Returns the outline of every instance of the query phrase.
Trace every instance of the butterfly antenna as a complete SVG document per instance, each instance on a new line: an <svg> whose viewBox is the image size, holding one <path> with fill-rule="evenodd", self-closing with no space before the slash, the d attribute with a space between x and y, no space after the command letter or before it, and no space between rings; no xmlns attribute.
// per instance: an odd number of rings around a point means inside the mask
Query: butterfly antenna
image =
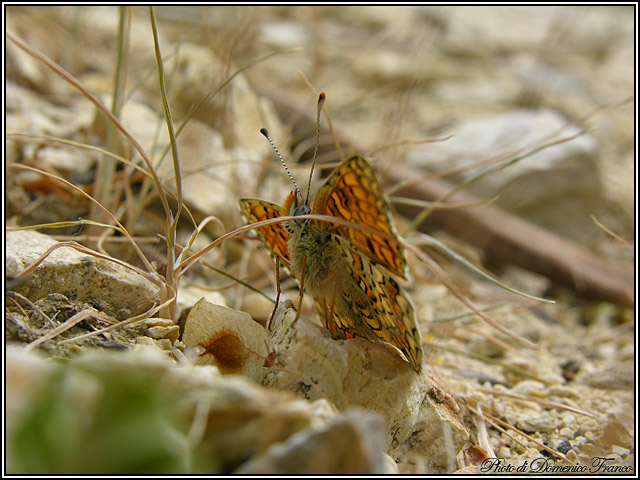
<svg viewBox="0 0 640 480"><path fill-rule="evenodd" d="M293 183L296 190L302 199L302 194L290 171L287 166L282 156L273 142L267 129L263 127L260 131L267 139L278 156L281 162L290 178Z"/></svg>
<svg viewBox="0 0 640 480"><path fill-rule="evenodd" d="M317 106L316 131L316 136L313 157L311 169L309 177L307 192L305 203L307 206L309 202L311 183L312 177L316 161L319 142L320 116L323 106L325 102L326 96L323 91L319 96Z"/></svg>

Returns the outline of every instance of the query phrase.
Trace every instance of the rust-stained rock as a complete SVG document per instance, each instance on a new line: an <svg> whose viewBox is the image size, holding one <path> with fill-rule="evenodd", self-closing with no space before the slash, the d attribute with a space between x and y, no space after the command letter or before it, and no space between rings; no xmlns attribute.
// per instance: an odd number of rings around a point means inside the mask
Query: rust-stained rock
<svg viewBox="0 0 640 480"><path fill-rule="evenodd" d="M266 332L262 326L252 320L248 314L230 308L212 304L202 299L191 309L186 321L183 341L187 347L185 354L193 360L197 365L216 365L222 374L242 374L258 381L262 375L262 367L268 354L268 348Z"/></svg>

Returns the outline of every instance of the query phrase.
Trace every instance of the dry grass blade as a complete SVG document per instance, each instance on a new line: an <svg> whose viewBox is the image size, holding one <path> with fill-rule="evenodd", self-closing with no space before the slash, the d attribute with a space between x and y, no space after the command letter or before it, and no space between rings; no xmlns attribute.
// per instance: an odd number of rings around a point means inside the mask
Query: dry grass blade
<svg viewBox="0 0 640 480"><path fill-rule="evenodd" d="M624 239L619 235L614 232L608 228L603 224L593 215L590 216L593 221L599 228L618 241L622 244L629 249L632 249L631 245Z"/></svg>
<svg viewBox="0 0 640 480"><path fill-rule="evenodd" d="M496 359L483 355L472 353L459 349L449 347L437 344L431 344L430 347L451 353L471 358L487 364L497 365L504 369L513 373L514 374L524 378L528 378L542 383L549 386L552 382L541 378L523 369Z"/></svg>
<svg viewBox="0 0 640 480"><path fill-rule="evenodd" d="M486 280L500 287L507 291L528 299L551 304L555 303L556 301L534 296L517 290L512 287L510 287L477 267L435 238L425 234L420 234L416 242L430 247L434 247L450 256L452 258L464 266L477 274Z"/></svg>
<svg viewBox="0 0 640 480"><path fill-rule="evenodd" d="M450 203L434 202L409 198L392 196L389 200L394 204L406 205L439 210L450 210L475 207L486 205L489 205L497 201L498 197L497 196L488 200L480 200L476 202L455 204ZM411 230L407 230L408 233Z"/></svg>
<svg viewBox="0 0 640 480"><path fill-rule="evenodd" d="M533 360L532 356L527 352L520 350L496 337L485 332L479 329L467 326L463 326L461 329L472 334L475 338L475 336L484 338L498 346L502 349L509 352L514 355L518 357L522 358L526 360Z"/></svg>
<svg viewBox="0 0 640 480"><path fill-rule="evenodd" d="M13 141L17 141L25 143L29 143L36 141L42 145L61 145L68 146L98 153L104 156L108 156L123 164L127 165L135 169L142 174L151 177L151 174L145 169L123 157L105 149L92 145L77 142L63 138L40 134L18 133L7 133L6 138Z"/></svg>
<svg viewBox="0 0 640 480"><path fill-rule="evenodd" d="M486 322L497 330L516 341L522 345L533 350L537 350L539 346L520 336L506 329L497 323L492 319L486 315L479 309L467 298L462 294L458 290L454 283L439 265L414 245L405 244L405 247L413 253L426 265L427 265L436 276L459 300L473 311Z"/></svg>
<svg viewBox="0 0 640 480"><path fill-rule="evenodd" d="M29 230L50 229L63 228L88 225L98 226L103 227L109 229L114 229L118 231L122 231L118 227L111 225L93 221L89 220L82 219L75 221L66 221L33 225L21 227L6 227L6 231L18 231ZM124 240L129 241L128 238Z"/></svg>
<svg viewBox="0 0 640 480"><path fill-rule="evenodd" d="M571 465L577 465L570 460L564 455L557 451L548 447L541 442L537 440L513 426L503 421L498 418L486 413L481 413L470 407L469 407L475 414L481 415L495 428L496 428L508 435L506 431L499 426L501 426L516 433L531 442ZM509 435L512 439L511 435Z"/></svg>
<svg viewBox="0 0 640 480"><path fill-rule="evenodd" d="M33 263L19 274L17 278L25 277L29 275L54 251L60 248L69 247L86 254L109 261L131 270L152 282L156 284L162 284L158 278L136 267L118 259L94 251L74 241L64 241L51 246Z"/></svg>
<svg viewBox="0 0 640 480"><path fill-rule="evenodd" d="M113 324L116 320L103 313L92 308L88 308L75 314L60 325L41 337L27 345L26 350L29 351L39 346L43 343L61 334L87 318L94 318L98 320L106 321Z"/></svg>
<svg viewBox="0 0 640 480"><path fill-rule="evenodd" d="M443 323L447 323L459 320L469 320L473 318L476 314L473 312L467 312L461 314L448 317L444 317L432 319L429 323L432 324ZM501 308L507 306L513 305L509 303L498 303L498 304L487 307L480 310L484 313Z"/></svg>
<svg viewBox="0 0 640 480"><path fill-rule="evenodd" d="M34 304L28 299L19 293L15 292L8 291L7 295L20 309L25 317L28 316L22 308L14 298L18 298L26 303L33 309L38 312L45 321L54 329L54 325L52 319L47 316L38 306Z"/></svg>
<svg viewBox="0 0 640 480"><path fill-rule="evenodd" d="M597 417L596 415L559 403L545 400L528 395L523 395L483 388L479 388L478 390L490 394L504 396L532 402L542 405L564 410L568 411L593 418Z"/></svg>
<svg viewBox="0 0 640 480"><path fill-rule="evenodd" d="M37 51L12 34L8 32L6 34L8 39L31 56L39 60L66 81L75 87L105 115L127 139L139 154L146 164L149 171L152 176L165 211L168 217L170 211L167 199L164 191L147 155L134 137L129 133L115 116L91 93L72 75L55 62L42 53Z"/></svg>
<svg viewBox="0 0 640 480"><path fill-rule="evenodd" d="M11 163L6 165L9 167L33 171L59 182L74 190L98 206L104 213L108 215L119 228L122 233L130 240L132 246L147 269L150 275L154 276L154 269L127 231L110 211L105 208L91 196L70 182L60 177L36 168L25 165Z"/></svg>
<svg viewBox="0 0 640 480"><path fill-rule="evenodd" d="M125 58L125 53L129 38L128 31L125 27L130 25L127 7L121 6L119 10L118 46L113 81L113 92L111 110L115 118L119 118L122 106L121 98L124 86ZM112 155L103 155L97 165L94 187L94 195L97 201L109 209L114 208L117 197L113 190L113 181L116 170L116 164ZM114 151L116 146L116 131L113 123L108 123L105 145L107 150ZM99 218L97 206L92 204L90 208L90 218ZM90 228L88 233L93 234L97 233L97 229Z"/></svg>
<svg viewBox="0 0 640 480"><path fill-rule="evenodd" d="M494 452L491 446L487 431L485 418L482 414L482 409L479 405L477 409L480 414L474 417L475 424L478 432L478 440L479 446L485 450L490 458L497 458L497 456Z"/></svg>
<svg viewBox="0 0 640 480"><path fill-rule="evenodd" d="M182 197L182 185L180 169L180 164L172 116L166 93L166 86L164 74L164 67L159 42L154 10L153 7L149 7L150 17L154 42L154 49L155 53L159 79L162 102L169 136L170 146L172 154L175 183L177 191L178 208L174 219L173 215L167 215L167 221L170 221L169 232L173 233L181 212L183 206Z"/></svg>
<svg viewBox="0 0 640 480"><path fill-rule="evenodd" d="M393 142L394 143L384 144L379 146L373 150L368 153L372 157L376 157L378 154L387 150L409 145L422 145L432 143L436 143L443 142L450 139L454 137L453 133L452 135L447 135L443 137L434 138L419 140L401 140Z"/></svg>
<svg viewBox="0 0 640 480"><path fill-rule="evenodd" d="M80 336L61 341L60 344L64 344L71 343L102 334L112 330L121 328L144 320L151 317L175 301L176 295L174 291L172 294L166 301L159 305L155 305L147 311L143 313L112 325Z"/></svg>

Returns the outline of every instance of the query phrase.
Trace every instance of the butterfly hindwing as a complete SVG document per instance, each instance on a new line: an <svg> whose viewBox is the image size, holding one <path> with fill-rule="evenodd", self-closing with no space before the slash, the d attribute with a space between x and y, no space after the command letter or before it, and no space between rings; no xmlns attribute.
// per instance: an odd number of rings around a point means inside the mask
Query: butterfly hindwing
<svg viewBox="0 0 640 480"><path fill-rule="evenodd" d="M360 337L371 341L388 343L398 348L417 371L421 371L422 355L421 336L417 326L416 316L412 303L396 280L360 249L349 245L347 240L336 235L333 240L340 244L343 252L344 269L338 281L339 289L334 298L318 299L319 306L325 311L325 325L336 338Z"/></svg>

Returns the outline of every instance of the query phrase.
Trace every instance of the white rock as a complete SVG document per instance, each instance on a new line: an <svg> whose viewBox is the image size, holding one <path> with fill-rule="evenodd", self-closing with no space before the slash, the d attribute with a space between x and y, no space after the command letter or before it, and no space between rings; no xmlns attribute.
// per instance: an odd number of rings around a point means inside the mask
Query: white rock
<svg viewBox="0 0 640 480"><path fill-rule="evenodd" d="M42 97L27 89L10 82L7 86L7 132L41 134L64 138L72 138L90 127L95 118L95 108L88 102L84 101L70 102L65 105L59 105L43 100ZM29 149L42 148L38 145L30 145ZM27 148L30 143L25 143L23 148Z"/></svg>
<svg viewBox="0 0 640 480"><path fill-rule="evenodd" d="M219 291L206 290L193 285L188 285L183 282L179 283L177 303L178 312L181 312L186 309L192 308L199 300L203 298L208 302L218 305L227 306L225 297Z"/></svg>
<svg viewBox="0 0 640 480"><path fill-rule="evenodd" d="M175 342L179 336L179 325L172 325L170 326L153 326L148 328L146 332L148 336L154 339L167 339L171 341L171 343Z"/></svg>
<svg viewBox="0 0 640 480"><path fill-rule="evenodd" d="M137 96L126 102L122 109L120 116L120 122L125 128L136 140L150 158L154 158L154 155L158 155L165 150L169 143L167 130L162 116L149 105ZM112 123L103 115L96 115L94 129L98 135L106 135L107 130L112 128ZM104 105L111 105L112 101L111 95L101 95L100 99ZM163 163L171 163L170 153ZM154 88L157 88L157 78L155 78L155 83ZM172 182L166 182L170 185Z"/></svg>
<svg viewBox="0 0 640 480"><path fill-rule="evenodd" d="M307 42L311 32L300 23L291 21L282 20L262 23L260 26L260 32L261 41L279 49L286 49L299 47Z"/></svg>
<svg viewBox="0 0 640 480"><path fill-rule="evenodd" d="M542 383L534 380L523 380L517 384L513 387L512 392L517 394L534 396L538 396L546 390L546 386Z"/></svg>
<svg viewBox="0 0 640 480"><path fill-rule="evenodd" d="M90 174L95 162L95 158L81 150L74 150L70 151L58 148L50 147L45 147L40 150L40 155L39 159L44 163L56 169L56 171L63 172L79 173Z"/></svg>
<svg viewBox="0 0 640 480"><path fill-rule="evenodd" d="M294 324L295 312L281 304L271 325L272 333L271 341L275 354L274 362L263 378L263 384L281 390L292 391L308 399L327 398L341 410L357 407L376 412L384 417L387 424L385 450L397 461L403 461L412 454L424 457L426 471L436 472L447 471L454 466L449 464L468 437L468 433L457 418L450 397L433 395L434 382L425 375L418 376L408 363L388 347L361 339L333 340L325 330L301 316Z"/></svg>
<svg viewBox="0 0 640 480"><path fill-rule="evenodd" d="M520 51L528 49L532 45L542 44L558 15L567 15L566 10L562 12L562 7L551 7L547 9L540 9L533 6L495 6L491 8L483 8L479 6L454 6L444 8L439 13L446 15L446 35L440 48L449 54L469 56L475 55L484 56L493 51Z"/></svg>

